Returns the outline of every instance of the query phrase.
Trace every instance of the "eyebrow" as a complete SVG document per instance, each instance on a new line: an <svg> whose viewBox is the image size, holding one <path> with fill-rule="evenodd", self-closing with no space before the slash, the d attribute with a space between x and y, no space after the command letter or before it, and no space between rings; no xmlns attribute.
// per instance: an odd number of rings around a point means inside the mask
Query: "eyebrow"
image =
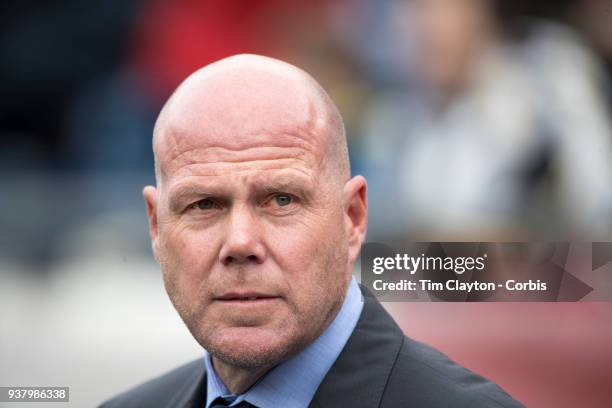
<svg viewBox="0 0 612 408"><path fill-rule="evenodd" d="M282 191L293 191L297 190L305 193L308 188L307 183L301 180L290 180L283 179L279 180L266 180L256 185L255 189L260 189L267 193Z"/></svg>

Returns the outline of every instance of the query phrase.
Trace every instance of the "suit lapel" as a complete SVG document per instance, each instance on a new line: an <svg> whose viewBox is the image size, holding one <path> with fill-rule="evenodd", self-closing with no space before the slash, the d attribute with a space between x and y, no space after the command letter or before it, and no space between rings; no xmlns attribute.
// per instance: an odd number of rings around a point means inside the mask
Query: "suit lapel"
<svg viewBox="0 0 612 408"><path fill-rule="evenodd" d="M167 408L173 408L177 407L184 408L204 408L206 403L207 385L205 365L203 361L202 362L185 383L184 386L179 388L171 402L168 404Z"/></svg>
<svg viewBox="0 0 612 408"><path fill-rule="evenodd" d="M310 405L311 408L319 408L343 406L379 407L387 381L402 344L404 336L401 330L371 293L362 287L362 292L365 304L359 320L345 347L319 387Z"/></svg>

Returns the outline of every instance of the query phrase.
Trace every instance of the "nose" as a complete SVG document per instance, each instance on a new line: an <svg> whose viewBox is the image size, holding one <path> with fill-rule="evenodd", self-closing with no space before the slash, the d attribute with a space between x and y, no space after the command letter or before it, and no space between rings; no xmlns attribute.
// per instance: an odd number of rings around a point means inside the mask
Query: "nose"
<svg viewBox="0 0 612 408"><path fill-rule="evenodd" d="M260 264L265 260L266 254L266 249L261 239L262 235L261 226L257 216L249 209L247 205L236 205L231 209L227 222L225 233L225 238L219 254L219 261L226 266L237 264L253 263Z"/></svg>

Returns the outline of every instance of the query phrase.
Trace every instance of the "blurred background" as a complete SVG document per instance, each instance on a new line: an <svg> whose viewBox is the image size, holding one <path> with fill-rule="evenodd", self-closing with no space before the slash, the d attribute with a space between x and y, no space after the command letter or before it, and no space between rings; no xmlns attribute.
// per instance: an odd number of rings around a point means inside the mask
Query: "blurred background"
<svg viewBox="0 0 612 408"><path fill-rule="evenodd" d="M93 406L115 393L202 354L166 299L157 265L151 255L141 188L154 182L151 136L154 121L164 101L187 74L217 59L243 52L266 54L298 65L313 75L336 101L345 119L353 172L365 175L369 182L370 241L396 237L424 241L505 241L554 240L611 241L612 226L612 3L608 0L333 0L287 1L275 0L113 0L85 2L81 0L4 0L0 17L0 314L0 386L71 386L71 407ZM494 380L529 407L608 407L612 405L612 304L604 302L498 304L398 303L386 305L409 336L436 346L461 363ZM603 273L612 273L610 265L602 267Z"/></svg>

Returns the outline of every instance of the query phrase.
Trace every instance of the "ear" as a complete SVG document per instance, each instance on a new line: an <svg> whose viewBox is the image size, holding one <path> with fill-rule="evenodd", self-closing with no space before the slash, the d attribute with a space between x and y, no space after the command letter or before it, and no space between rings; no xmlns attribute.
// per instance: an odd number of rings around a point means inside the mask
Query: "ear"
<svg viewBox="0 0 612 408"><path fill-rule="evenodd" d="M345 184L343 192L345 226L348 238L349 252L349 260L352 265L355 262L360 250L366 234L368 217L367 202L367 184L365 178L361 176L354 177Z"/></svg>
<svg viewBox="0 0 612 408"><path fill-rule="evenodd" d="M145 201L147 213L149 224L149 233L152 245L152 248L155 259L158 259L158 230L157 207L157 191L155 187L151 186L145 186L142 193Z"/></svg>

